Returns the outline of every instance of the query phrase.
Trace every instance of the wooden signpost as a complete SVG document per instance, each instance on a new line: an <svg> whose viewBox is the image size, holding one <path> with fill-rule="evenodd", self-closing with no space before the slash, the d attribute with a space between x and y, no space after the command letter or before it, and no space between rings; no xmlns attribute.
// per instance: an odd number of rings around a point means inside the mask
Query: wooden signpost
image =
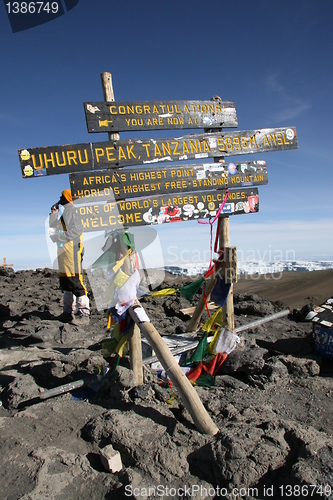
<svg viewBox="0 0 333 500"><path fill-rule="evenodd" d="M1 266L0 264L0 268L14 267L13 266L13 264L9 264L6 262L6 258L4 256L3 260L3 264Z"/></svg>
<svg viewBox="0 0 333 500"><path fill-rule="evenodd" d="M204 307L204 299L208 299L217 279L217 273L221 272L231 286L226 304L223 310L224 326L234 329L232 283L236 281L236 247L230 247L229 215L256 213L259 209L258 185L268 184L266 163L262 161L225 163L224 157L239 155L297 149L298 143L295 127L270 128L229 132L221 129L238 126L234 102L214 98L210 101L170 101L114 102L111 74L102 73L104 102L85 102L84 106L88 132L108 132L110 141L23 149L18 150L22 175L25 179L58 174L69 174L72 194L76 208L77 219L83 232L101 231L126 227L180 222L215 217L229 189L228 197L221 213L222 218L219 231L219 248L224 250L224 259L206 284L204 295L198 303L189 326L190 331L197 329ZM129 342L131 365L138 385L142 383L142 362L140 330L145 335L181 396L197 427L203 433L216 434L218 429L209 416L192 385L183 373L159 334L150 322L140 322L134 311L138 303L128 309L136 324ZM174 138L138 139L119 140L118 131L203 128L206 133L192 134ZM122 268L130 276L134 271L133 261L129 257ZM201 160L213 158L215 163L187 164L189 160ZM182 165L172 163L180 161L187 162Z"/></svg>
<svg viewBox="0 0 333 500"><path fill-rule="evenodd" d="M281 128L199 134L188 135L176 138L154 139L134 139L95 143L77 144L50 147L19 149L19 155L23 178L30 178L34 177L114 168L123 166L140 165L148 165L176 161L185 161L194 159L213 158L254 153L271 152L282 150L298 149L298 144L295 126Z"/></svg>
<svg viewBox="0 0 333 500"><path fill-rule="evenodd" d="M81 203L117 200L160 194L172 194L186 192L202 192L214 189L247 187L268 184L267 168L265 160L239 163L213 163L178 165L161 167L141 167L131 168L125 167L108 171L84 172L69 174L72 195L75 204Z"/></svg>
<svg viewBox="0 0 333 500"><path fill-rule="evenodd" d="M215 100L203 101L194 100L190 101L157 101L135 102L96 102L84 103L88 132L125 131L131 131L135 130L142 131L146 130L181 129L228 127L237 127L238 125L234 101L227 101Z"/></svg>
<svg viewBox="0 0 333 500"><path fill-rule="evenodd" d="M148 198L128 199L116 202L88 205L80 205L76 207L77 223L83 232L87 232L108 230L131 226L140 226L181 222L200 219L208 219L215 216L225 197L225 190L217 190L204 192L152 196ZM222 214L230 215L251 214L259 211L259 197L257 188L244 188L242 189L234 189L229 192L228 200L222 210Z"/></svg>

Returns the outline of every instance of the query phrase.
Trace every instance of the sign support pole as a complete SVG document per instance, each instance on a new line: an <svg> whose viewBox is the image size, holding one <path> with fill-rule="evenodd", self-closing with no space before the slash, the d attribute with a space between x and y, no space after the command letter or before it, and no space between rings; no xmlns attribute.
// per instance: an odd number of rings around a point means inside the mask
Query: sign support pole
<svg viewBox="0 0 333 500"><path fill-rule="evenodd" d="M199 325L201 317L205 309L205 301L204 296L208 302L217 280L217 276L219 271L215 271L211 277L210 277L205 286L204 292L200 298L187 329L190 332L195 331ZM228 270L230 265L229 258L230 240L229 221L229 217L222 217L219 230L219 250L224 249L224 256L220 266L220 270L223 274L223 278L226 279L226 270ZM223 321L223 326L231 330L234 330L234 319L233 296L233 285L231 282L229 293L225 304L222 309Z"/></svg>
<svg viewBox="0 0 333 500"><path fill-rule="evenodd" d="M115 101L112 82L112 77L111 73L105 72L104 71L101 75L101 79L103 92L104 100L109 102L113 102ZM108 136L110 141L115 140L119 140L119 133L110 133L109 131Z"/></svg>
<svg viewBox="0 0 333 500"><path fill-rule="evenodd" d="M229 217L223 217L220 223L219 234L219 249L224 248L224 259L221 266L221 270L223 271L223 279L226 281L227 272L226 274L227 267L230 263L227 257L228 257L228 252L230 245L230 222ZM233 331L235 327L234 322L233 292L233 284L231 281L229 292L225 304L222 309L223 326Z"/></svg>
<svg viewBox="0 0 333 500"><path fill-rule="evenodd" d="M223 274L223 278L226 279L227 271L230 265L229 257L230 243L229 218L228 216L226 217L222 217L219 230L219 250L224 249L224 256L220 266L220 270ZM207 302L209 299L217 280L217 276L219 271L215 271L206 284L204 292L200 298L187 329L190 332L194 331L199 327L200 320L205 308L204 293ZM233 283L231 283L230 288L226 302L222 309L223 325L230 330L234 330L234 319L233 296Z"/></svg>
<svg viewBox="0 0 333 500"><path fill-rule="evenodd" d="M132 335L129 339L129 346L130 362L134 377L137 386L143 385L143 372L142 355L141 336L139 328L136 323L134 323ZM104 100L111 102L115 101L112 83L112 77L111 73L105 72L101 74L101 78ZM123 269L126 274L131 275L134 270L134 262L135 258L133 254L126 259L123 266ZM108 133L109 139L110 141L115 140L119 140L119 133ZM128 249L123 249L122 253L125 254Z"/></svg>
<svg viewBox="0 0 333 500"><path fill-rule="evenodd" d="M187 329L190 332L194 331L199 327L200 320L205 308L205 297L207 302L208 301L216 283L218 271L215 271L207 282L203 293L200 298ZM223 278L226 279L227 253L230 254L226 250L230 245L229 216L221 217L218 236L219 240L219 250L225 249L224 250L223 262L221 262L220 269L223 273ZM229 293L225 304L222 309L223 325L229 329L234 331L234 320L233 297L233 285L231 282ZM214 162L218 163L225 158L223 157L219 158L214 158ZM211 100L221 99L217 97ZM220 127L219 131L223 131ZM207 132L210 130L204 130Z"/></svg>

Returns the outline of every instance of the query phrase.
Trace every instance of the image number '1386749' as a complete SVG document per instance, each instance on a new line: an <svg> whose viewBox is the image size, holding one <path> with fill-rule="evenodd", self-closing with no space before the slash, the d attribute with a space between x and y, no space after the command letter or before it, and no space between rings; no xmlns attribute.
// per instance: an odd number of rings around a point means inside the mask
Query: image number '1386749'
<svg viewBox="0 0 333 500"><path fill-rule="evenodd" d="M13 33L22 31L33 28L51 21L65 14L74 8L79 2L79 0L72 0L34 1L12 1L4 0L4 4L6 9L7 14Z"/></svg>

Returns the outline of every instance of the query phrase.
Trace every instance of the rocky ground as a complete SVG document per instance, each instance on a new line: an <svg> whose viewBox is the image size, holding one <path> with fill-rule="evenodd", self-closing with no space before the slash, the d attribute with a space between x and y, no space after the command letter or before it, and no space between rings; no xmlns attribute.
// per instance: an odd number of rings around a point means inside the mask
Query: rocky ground
<svg viewBox="0 0 333 500"><path fill-rule="evenodd" d="M81 390L42 400L41 392L94 374L99 367L108 366L101 352L101 343L107 336L105 319L92 303L91 325L82 328L59 322L56 317L61 313L62 294L59 289L57 272L49 269L15 272L3 268L0 278L0 390L1 462L0 497L7 500L64 499L183 498L242 498L246 499L289 498L333 498L333 422L332 418L333 378L333 362L314 355L311 323L305 321L305 313L312 306L291 310L291 315L239 333L241 341L224 363L212 387L195 387L203 403L220 432L213 437L200 434L174 388L163 389L157 382L156 372L144 367L144 386L135 388L127 357L123 358L115 376L103 378L99 390L94 393ZM176 293L170 297L143 298L141 302L152 322L161 335L181 335L190 319L182 310L192 305ZM289 307L288 302L272 301L253 293L250 283L234 295L236 327ZM113 473L105 469L100 454L110 446L121 454L122 470ZM303 301L314 296L309 288L301 287ZM161 283L160 288L170 285L170 279Z"/></svg>

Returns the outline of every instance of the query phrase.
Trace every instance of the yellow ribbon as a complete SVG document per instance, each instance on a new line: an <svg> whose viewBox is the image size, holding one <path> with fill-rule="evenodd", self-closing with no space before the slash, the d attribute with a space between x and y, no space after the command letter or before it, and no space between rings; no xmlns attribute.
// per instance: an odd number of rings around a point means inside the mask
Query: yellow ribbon
<svg viewBox="0 0 333 500"><path fill-rule="evenodd" d="M149 295L152 297L168 295L171 295L177 292L178 290L179 289L171 288L168 288L154 292L151 294Z"/></svg>
<svg viewBox="0 0 333 500"><path fill-rule="evenodd" d="M118 271L123 264L127 257L131 255L132 250L130 248L123 257L117 261L117 262L113 268L113 271L116 272Z"/></svg>
<svg viewBox="0 0 333 500"><path fill-rule="evenodd" d="M203 326L202 329L208 333L210 332L214 324L217 324L218 326L222 326L222 309L220 306L220 308L216 310L216 311L206 322Z"/></svg>

